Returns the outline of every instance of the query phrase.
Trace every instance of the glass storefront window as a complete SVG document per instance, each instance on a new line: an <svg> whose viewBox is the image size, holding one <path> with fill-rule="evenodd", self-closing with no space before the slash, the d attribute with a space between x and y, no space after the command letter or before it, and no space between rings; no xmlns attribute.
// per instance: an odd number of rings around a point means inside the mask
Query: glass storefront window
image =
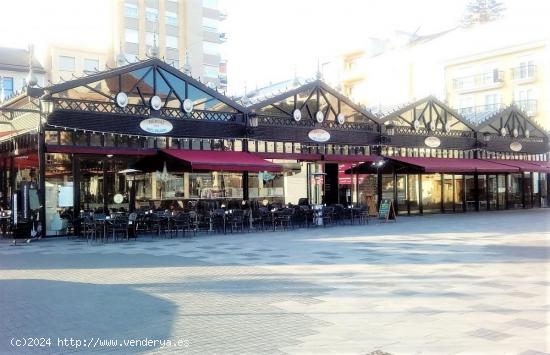
<svg viewBox="0 0 550 355"><path fill-rule="evenodd" d="M444 211L447 212L453 212L454 210L454 192L453 175L444 174L443 179L443 203Z"/></svg>
<svg viewBox="0 0 550 355"><path fill-rule="evenodd" d="M407 175L396 175L396 188L397 198L396 205L398 214L408 214L407 201Z"/></svg>
<svg viewBox="0 0 550 355"><path fill-rule="evenodd" d="M522 197L522 193L521 195L522 190L521 186L522 180L522 174L509 174L508 177L509 202L509 208L523 208Z"/></svg>
<svg viewBox="0 0 550 355"><path fill-rule="evenodd" d="M548 207L548 201L547 186L548 188L547 181L547 174L541 172L540 177L540 189L541 203L541 207Z"/></svg>
<svg viewBox="0 0 550 355"><path fill-rule="evenodd" d="M48 153L46 156L46 173L45 190L46 202L45 200L46 235L65 234L69 226L71 226L75 216L74 205L74 189L72 167L72 162L69 154L57 154Z"/></svg>
<svg viewBox="0 0 550 355"><path fill-rule="evenodd" d="M410 174L407 176L408 180L407 186L408 190L408 202L410 214L419 214L420 189L419 184L419 175L415 174Z"/></svg>
<svg viewBox="0 0 550 355"><path fill-rule="evenodd" d="M524 176L523 183L524 181L525 207L528 208L532 208L533 206L532 196L533 190L533 186L532 173L528 172L524 172Z"/></svg>
<svg viewBox="0 0 550 355"><path fill-rule="evenodd" d="M533 172L532 174L533 178L533 207L541 207L540 183L540 175L543 175L537 172Z"/></svg>
<svg viewBox="0 0 550 355"><path fill-rule="evenodd" d="M285 203L284 176L282 173L260 172L256 173L249 173L249 198L253 200L263 201L265 199L271 202ZM305 183L303 189L305 193Z"/></svg>
<svg viewBox="0 0 550 355"><path fill-rule="evenodd" d="M487 176L488 208L491 210L496 210L497 208L497 199L498 193L497 176L495 175L489 175Z"/></svg>
<svg viewBox="0 0 550 355"><path fill-rule="evenodd" d="M478 174L478 183L479 205L479 209L480 211L489 209L488 208L487 199L487 180L486 175L484 175L480 174L479 176Z"/></svg>
<svg viewBox="0 0 550 355"><path fill-rule="evenodd" d="M422 179L422 194L423 212L426 213L441 212L441 174L425 174L421 175Z"/></svg>
<svg viewBox="0 0 550 355"><path fill-rule="evenodd" d="M466 175L464 176L465 180L465 190L466 206L466 210L469 211L475 211L476 209L476 192L475 179L473 175Z"/></svg>
<svg viewBox="0 0 550 355"><path fill-rule="evenodd" d="M462 175L454 175L454 212L462 212L464 207L464 176Z"/></svg>
<svg viewBox="0 0 550 355"><path fill-rule="evenodd" d="M497 181L498 185L497 190L498 190L497 195L498 195L497 199L498 203L498 208L501 209L505 209L506 207L506 176L504 175L497 175Z"/></svg>

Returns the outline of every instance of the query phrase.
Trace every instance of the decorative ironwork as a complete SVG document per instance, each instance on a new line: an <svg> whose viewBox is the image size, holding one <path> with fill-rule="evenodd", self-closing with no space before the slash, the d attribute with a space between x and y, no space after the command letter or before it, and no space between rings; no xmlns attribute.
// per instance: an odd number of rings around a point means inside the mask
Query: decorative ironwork
<svg viewBox="0 0 550 355"><path fill-rule="evenodd" d="M353 130L358 130L370 132L378 132L377 125L365 123L347 122L340 124L334 121L323 121L322 123L312 120L304 120L296 121L293 119L287 117L258 115L259 125L279 126L296 127L317 127L330 129Z"/></svg>
<svg viewBox="0 0 550 355"><path fill-rule="evenodd" d="M423 128L420 128L417 130L413 128L403 127L395 127L395 135L405 135L428 136L454 137L469 138L474 138L475 134L473 131L468 131L452 130L448 132L438 130L434 131Z"/></svg>
<svg viewBox="0 0 550 355"><path fill-rule="evenodd" d="M124 107L120 107L114 103L108 102L101 102L82 100L67 99L53 98L54 110L65 110L86 112L103 113L129 115L148 118L151 114L151 108L141 105L135 105L129 104ZM170 108L166 107L155 113L164 118L202 120L232 122L236 122L236 115L232 113L201 110L197 110L187 113L178 108Z"/></svg>

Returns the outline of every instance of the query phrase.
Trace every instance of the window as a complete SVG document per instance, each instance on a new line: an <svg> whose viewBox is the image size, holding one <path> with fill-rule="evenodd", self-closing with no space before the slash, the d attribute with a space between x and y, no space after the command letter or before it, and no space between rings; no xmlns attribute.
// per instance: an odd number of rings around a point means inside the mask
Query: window
<svg viewBox="0 0 550 355"><path fill-rule="evenodd" d="M209 42L203 42L203 52L206 54L217 56L220 54L219 45L220 44Z"/></svg>
<svg viewBox="0 0 550 355"><path fill-rule="evenodd" d="M11 77L2 77L1 81L2 85L0 92L0 101L13 95L13 78Z"/></svg>
<svg viewBox="0 0 550 355"><path fill-rule="evenodd" d="M157 46L158 44L158 38L156 38L156 34L155 34L151 32L146 32L146 45L151 46L153 46L155 41L157 42Z"/></svg>
<svg viewBox="0 0 550 355"><path fill-rule="evenodd" d="M125 3L124 6L124 13L125 17L132 18L138 18L138 9L137 5L133 4Z"/></svg>
<svg viewBox="0 0 550 355"><path fill-rule="evenodd" d="M217 66L207 65L205 63L203 72L204 76L211 78L218 78L219 69Z"/></svg>
<svg viewBox="0 0 550 355"><path fill-rule="evenodd" d="M131 43L138 43L139 35L137 30L129 29L125 29L125 41Z"/></svg>
<svg viewBox="0 0 550 355"><path fill-rule="evenodd" d="M501 99L499 94L486 94L484 98L485 104L484 111L488 112L492 112L498 110L500 105L500 101Z"/></svg>
<svg viewBox="0 0 550 355"><path fill-rule="evenodd" d="M177 49L178 47L178 37L174 36L166 36L166 47L168 48Z"/></svg>
<svg viewBox="0 0 550 355"><path fill-rule="evenodd" d="M60 56L59 59L59 69L63 71L74 71L75 69L75 59L74 57L66 56Z"/></svg>
<svg viewBox="0 0 550 355"><path fill-rule="evenodd" d="M216 9L218 8L218 1L216 0L204 0L202 1L203 7L209 8Z"/></svg>
<svg viewBox="0 0 550 355"><path fill-rule="evenodd" d="M156 22L158 19L158 10L154 8L152 8L146 7L145 13L146 17L145 15L147 21Z"/></svg>
<svg viewBox="0 0 550 355"><path fill-rule="evenodd" d="M178 20L177 13L168 11L166 11L165 16L165 21L167 25L177 26L178 24Z"/></svg>
<svg viewBox="0 0 550 355"><path fill-rule="evenodd" d="M202 21L203 29L210 32L217 32L219 27L219 21L215 19L203 17Z"/></svg>
<svg viewBox="0 0 550 355"><path fill-rule="evenodd" d="M84 70L86 72L90 72L94 71L99 70L99 60L97 59L93 59L85 58L83 62Z"/></svg>

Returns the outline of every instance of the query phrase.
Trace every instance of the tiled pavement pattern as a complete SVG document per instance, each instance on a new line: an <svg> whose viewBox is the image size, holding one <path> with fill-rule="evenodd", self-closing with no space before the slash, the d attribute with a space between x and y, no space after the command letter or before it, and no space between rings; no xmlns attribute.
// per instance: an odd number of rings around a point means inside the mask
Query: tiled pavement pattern
<svg viewBox="0 0 550 355"><path fill-rule="evenodd" d="M536 210L401 218L395 223L221 236L198 235L194 238L162 239L143 237L136 241L92 246L85 242L56 238L13 247L6 241L0 241L0 353L118 352L213 354L478 354L508 354L537 355L550 353L549 240L550 210ZM190 343L187 348L72 348L16 349L8 345L13 336L43 337L184 339Z"/></svg>

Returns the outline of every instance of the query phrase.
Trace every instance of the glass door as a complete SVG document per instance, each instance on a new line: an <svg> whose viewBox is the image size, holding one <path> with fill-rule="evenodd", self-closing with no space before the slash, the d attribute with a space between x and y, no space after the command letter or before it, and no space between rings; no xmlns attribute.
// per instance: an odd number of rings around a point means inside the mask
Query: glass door
<svg viewBox="0 0 550 355"><path fill-rule="evenodd" d="M537 172L533 172L532 174L533 178L533 207L541 207L541 202L540 185L539 176L542 175Z"/></svg>
<svg viewBox="0 0 550 355"><path fill-rule="evenodd" d="M422 193L423 213L434 213L441 212L441 174L423 174L422 177Z"/></svg>
<svg viewBox="0 0 550 355"><path fill-rule="evenodd" d="M415 174L408 174L407 177L408 202L409 214L419 214L420 210L419 209L420 194L419 191L420 190L419 183L419 175Z"/></svg>
<svg viewBox="0 0 550 355"><path fill-rule="evenodd" d="M504 175L497 175L497 201L498 209L506 209L506 176Z"/></svg>
<svg viewBox="0 0 550 355"><path fill-rule="evenodd" d="M529 172L524 172L524 180L523 178L524 186L524 191L525 207L527 208L531 208L533 207L532 194L533 190L532 179L532 174Z"/></svg>
<svg viewBox="0 0 550 355"><path fill-rule="evenodd" d="M464 210L464 176L462 175L454 175L454 212L463 212Z"/></svg>
<svg viewBox="0 0 550 355"><path fill-rule="evenodd" d="M479 211L484 211L488 209L487 196L487 176L483 174L479 174L478 177L478 189L479 207Z"/></svg>
<svg viewBox="0 0 550 355"><path fill-rule="evenodd" d="M516 209L524 207L523 206L521 193L522 191L521 185L522 181L522 174L509 174L508 177L509 204L508 208Z"/></svg>
<svg viewBox="0 0 550 355"><path fill-rule="evenodd" d="M454 210L454 192L453 175L450 175L446 174L444 175L443 176L443 207L445 212L453 212Z"/></svg>
<svg viewBox="0 0 550 355"><path fill-rule="evenodd" d="M466 207L466 211L476 211L476 194L475 179L474 175L466 175L464 176L465 182L465 189Z"/></svg>
<svg viewBox="0 0 550 355"><path fill-rule="evenodd" d="M495 175L488 175L487 178L487 188L488 204L488 208L491 210L496 210L497 208L497 199L498 191L497 180L497 176Z"/></svg>
<svg viewBox="0 0 550 355"><path fill-rule="evenodd" d="M396 175L396 186L397 198L396 205L398 214L408 214L407 197L407 175Z"/></svg>

